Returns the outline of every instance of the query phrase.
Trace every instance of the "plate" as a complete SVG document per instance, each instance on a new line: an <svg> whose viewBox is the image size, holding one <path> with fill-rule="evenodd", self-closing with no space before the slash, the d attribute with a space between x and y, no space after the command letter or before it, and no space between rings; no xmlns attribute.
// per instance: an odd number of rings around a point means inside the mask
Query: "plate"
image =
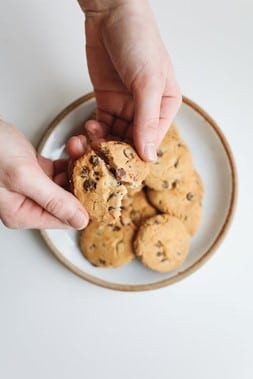
<svg viewBox="0 0 253 379"><path fill-rule="evenodd" d="M167 273L156 273L144 267L137 259L125 266L115 269L98 268L91 265L84 257L79 248L78 242L79 232L71 230L41 230L41 234L52 252L67 268L84 279L95 284L112 289L129 291L148 290L163 287L183 279L201 267L215 251L223 239L230 225L234 211L236 199L237 185L235 163L227 140L215 122L203 109L185 96L175 121L182 136L192 152L194 164L201 176L205 187L202 223L197 233L192 239L188 256L184 264L174 271ZM77 100L71 104L59 114L46 131L38 147L38 152L44 156L53 159L66 157L65 143L70 136L80 133L84 121L89 118L96 106L94 95L90 93Z"/></svg>

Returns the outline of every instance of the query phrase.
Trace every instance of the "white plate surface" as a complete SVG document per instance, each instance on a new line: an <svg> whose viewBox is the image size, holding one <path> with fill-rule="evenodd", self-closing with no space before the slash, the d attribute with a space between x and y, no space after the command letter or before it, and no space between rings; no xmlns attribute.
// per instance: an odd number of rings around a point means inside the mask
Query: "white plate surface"
<svg viewBox="0 0 253 379"><path fill-rule="evenodd" d="M78 232L62 230L43 230L42 235L53 252L67 267L82 277L94 283L110 288L124 290L143 290L156 288L170 284L185 277L200 267L214 251L223 238L231 220L235 204L236 190L236 173L230 149L226 140L213 120L199 107L188 99L184 98L184 101L175 121L183 138L190 148L195 166L202 178L205 189L203 203L203 217L201 226L197 233L191 240L190 250L187 259L180 268L172 272L163 274L150 271L136 260L121 268L113 269L94 268L81 254L78 244ZM71 135L78 133L84 121L89 118L96 105L93 97L88 95L72 104L59 115L51 125L45 134L39 146L39 152L46 157L53 159L61 158L66 156L65 143Z"/></svg>

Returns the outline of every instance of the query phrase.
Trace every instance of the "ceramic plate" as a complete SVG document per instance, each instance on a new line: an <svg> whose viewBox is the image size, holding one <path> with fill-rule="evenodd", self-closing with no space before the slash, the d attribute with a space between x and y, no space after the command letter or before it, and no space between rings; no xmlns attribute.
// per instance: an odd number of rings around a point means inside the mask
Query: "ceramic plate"
<svg viewBox="0 0 253 379"><path fill-rule="evenodd" d="M41 230L42 236L51 250L64 265L79 276L95 284L112 289L133 291L138 290L147 290L166 286L184 278L202 266L217 248L227 232L234 210L236 194L236 175L234 161L227 141L217 125L206 112L189 99L185 98L175 121L183 138L190 148L193 156L194 165L202 177L205 189L203 204L203 217L201 226L197 233L191 240L190 250L187 259L181 267L171 272L162 274L150 271L136 260L121 268L113 269L97 268L91 265L83 256L78 245L79 232L62 230ZM85 120L89 118L96 105L93 94L88 94L73 103L57 116L45 133L38 148L39 152L46 157L53 159L65 157L65 143L70 136L79 133Z"/></svg>

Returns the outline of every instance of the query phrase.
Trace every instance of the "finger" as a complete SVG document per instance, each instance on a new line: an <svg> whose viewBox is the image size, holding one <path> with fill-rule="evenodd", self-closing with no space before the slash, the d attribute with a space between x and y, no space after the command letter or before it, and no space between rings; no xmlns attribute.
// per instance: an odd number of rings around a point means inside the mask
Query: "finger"
<svg viewBox="0 0 253 379"><path fill-rule="evenodd" d="M38 229L45 228L70 228L70 226L66 225L56 218L41 208L40 206L30 199L24 198L24 196L13 192L8 191L5 189L1 189L0 205L1 217L2 222L3 221L4 225L10 228L21 229L34 228Z"/></svg>
<svg viewBox="0 0 253 379"><path fill-rule="evenodd" d="M182 97L179 91L178 94L174 96L164 96L162 99L160 114L160 118L158 131L158 135L157 139L158 145L160 144L165 135L173 121L181 105L182 101Z"/></svg>
<svg viewBox="0 0 253 379"><path fill-rule="evenodd" d="M138 87L134 94L135 110L133 128L133 136L136 149L142 159L149 161L155 161L157 157L156 155L157 145L158 131L160 112L162 89L159 85L150 83Z"/></svg>
<svg viewBox="0 0 253 379"><path fill-rule="evenodd" d="M95 121L96 120L103 124L108 125L109 129L110 128L114 121L114 115L110 112L105 112L107 111L100 109L102 108L97 108L96 117Z"/></svg>
<svg viewBox="0 0 253 379"><path fill-rule="evenodd" d="M48 178L40 168L32 166L33 167L25 167L17 169L13 183L9 183L10 187L17 193L19 193L33 200L49 213L60 220L60 221L77 229L82 229L88 224L88 214L77 199L70 193L66 191ZM30 175L26 175L28 171Z"/></svg>
<svg viewBox="0 0 253 379"><path fill-rule="evenodd" d="M69 155L72 160L77 159L81 157L85 152L87 149L88 144L87 139L84 135L80 135L78 136L74 136L69 139L66 145L66 148Z"/></svg>
<svg viewBox="0 0 253 379"><path fill-rule="evenodd" d="M66 186L67 182L67 172L63 172L58 174L53 178L55 179L53 179L56 184L62 187L65 186Z"/></svg>
<svg viewBox="0 0 253 379"><path fill-rule="evenodd" d="M126 130L124 137L124 140L128 142L128 141L131 142L133 141L133 127L134 126L130 125L129 126Z"/></svg>
<svg viewBox="0 0 253 379"><path fill-rule="evenodd" d="M52 160L48 158L46 158L38 154L37 159L40 166L47 175L47 177L48 175L51 179L54 174L54 165Z"/></svg>
<svg viewBox="0 0 253 379"><path fill-rule="evenodd" d="M113 123L112 130L112 135L118 136L118 137L122 139L124 136L129 126L129 122L125 120L118 118L116 118Z"/></svg>
<svg viewBox="0 0 253 379"><path fill-rule="evenodd" d="M109 132L109 127L107 124L103 123L94 120L90 120L86 122L85 127L86 130L90 139L92 142L97 140L100 139L105 139L107 136Z"/></svg>
<svg viewBox="0 0 253 379"><path fill-rule="evenodd" d="M68 164L68 161L65 159L58 159L53 162L54 168L54 175L56 175L63 172L66 172Z"/></svg>
<svg viewBox="0 0 253 379"><path fill-rule="evenodd" d="M39 155L38 157L38 161L40 166L47 175L48 176L51 178L59 173L64 172L66 172L68 163L66 159L60 159L53 161L52 160Z"/></svg>

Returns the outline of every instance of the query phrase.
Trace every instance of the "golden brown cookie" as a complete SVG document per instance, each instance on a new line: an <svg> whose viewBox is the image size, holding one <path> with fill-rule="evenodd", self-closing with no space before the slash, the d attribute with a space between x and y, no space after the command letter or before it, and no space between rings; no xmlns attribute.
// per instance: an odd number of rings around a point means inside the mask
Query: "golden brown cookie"
<svg viewBox="0 0 253 379"><path fill-rule="evenodd" d="M125 142L117 141L104 141L106 142L101 142L96 146L96 150L98 154L107 164L110 168L117 180L122 183L127 184L134 188L136 187L140 187L143 181L146 177L149 171L148 164L142 160L137 154L133 147Z"/></svg>
<svg viewBox="0 0 253 379"><path fill-rule="evenodd" d="M187 211L185 215L178 215L178 216L175 214L173 215L177 217L183 222L186 228L192 237L196 233L200 226L202 218L202 206L200 202L195 202ZM171 214L173 214L172 211Z"/></svg>
<svg viewBox="0 0 253 379"><path fill-rule="evenodd" d="M136 193L132 196L128 194L123 198L122 203L122 208L121 221L124 225L132 222L137 226L139 225L146 219L157 214L157 210L148 201L144 190Z"/></svg>
<svg viewBox="0 0 253 379"><path fill-rule="evenodd" d="M195 170L190 172L183 178L173 181L172 188L164 191L160 191L148 190L147 193L148 198L153 205L162 212L170 214L177 217L184 222L190 234L193 235L197 230L200 224L201 218L201 203L203 196L203 183L198 173Z"/></svg>
<svg viewBox="0 0 253 379"><path fill-rule="evenodd" d="M127 190L127 194L131 197L135 195L137 193L141 191L142 191L143 187L144 189L144 184L142 184L138 186L134 187L128 184L125 184Z"/></svg>
<svg viewBox="0 0 253 379"><path fill-rule="evenodd" d="M121 204L123 196L127 193L126 187L120 184L108 169L105 163L101 158L97 156L95 152L92 150L78 160L76 161L73 169L72 180L74 193L75 195L87 210L91 219L95 219L107 223L115 223L119 218L121 211Z"/></svg>
<svg viewBox="0 0 253 379"><path fill-rule="evenodd" d="M161 215L157 215L147 219L140 227L137 233L134 243L134 249L136 256L140 259L143 264L154 271L165 272L171 271L179 267L185 260L189 249L190 237L183 223L175 217L165 214Z"/></svg>
<svg viewBox="0 0 253 379"><path fill-rule="evenodd" d="M145 183L148 187L157 191L160 191L171 188L173 182L177 179L179 179L193 169L193 165L192 158L189 148L187 146L182 140L176 128L173 124L169 130L166 135L157 151L157 161L149 164L150 168L149 173L145 179Z"/></svg>
<svg viewBox="0 0 253 379"><path fill-rule="evenodd" d="M81 232L80 243L81 250L86 258L94 265L100 267L119 267L128 263L135 257L132 246L132 241L135 228L131 225L123 226L119 224L111 225L102 224L95 221L89 223L86 229Z"/></svg>

